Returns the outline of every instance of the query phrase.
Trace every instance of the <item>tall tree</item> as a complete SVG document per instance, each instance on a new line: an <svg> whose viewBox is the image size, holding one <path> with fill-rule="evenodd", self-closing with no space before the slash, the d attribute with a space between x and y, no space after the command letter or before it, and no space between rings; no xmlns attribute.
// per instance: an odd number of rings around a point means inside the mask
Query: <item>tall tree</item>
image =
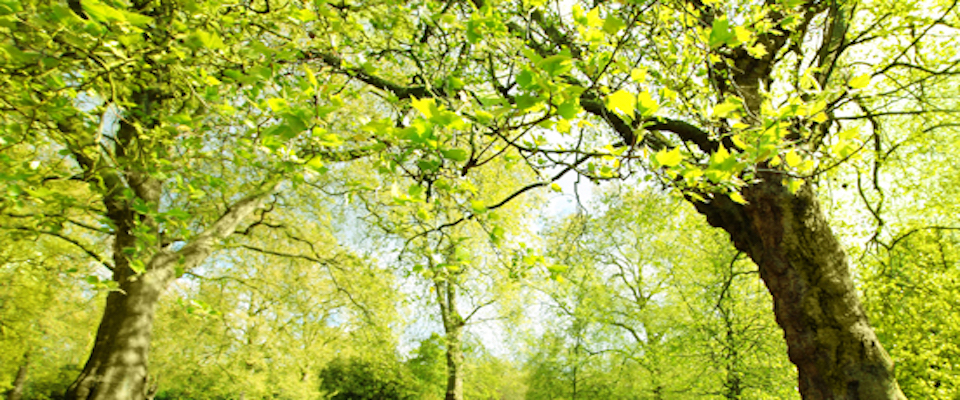
<svg viewBox="0 0 960 400"><path fill-rule="evenodd" d="M503 147L517 148L535 167L560 166L594 179L609 179L645 170L681 192L711 224L728 231L735 246L759 266L760 275L772 295L777 320L784 331L790 357L799 370L799 389L805 398L903 398L893 373L893 364L871 328L857 294L847 258L822 211L816 192L819 175L855 156L864 144L880 140L877 130L860 123L869 120L874 128L892 115L922 115L929 124L951 115L952 108L915 90L930 83L953 79L956 69L951 50L919 55L920 47L953 48L956 35L940 35L955 30L954 2L915 3L902 7L879 2L844 3L812 1L724 2L683 1L572 4L542 1L524 2L487 1L410 4L409 20L418 33L403 32L367 48L357 43L323 59L337 71L392 94L397 99L434 97L469 117L483 135L441 137L440 143L460 143L467 156L456 166L465 174L483 163L490 152ZM358 68L368 51L394 56L382 59L379 68ZM390 70L409 72L394 80L379 73L391 62L408 67ZM544 134L543 128L572 133L555 140ZM419 127L404 137L416 143L425 139ZM887 101L883 99L909 94L915 100ZM600 121L604 129L591 130L586 121ZM866 55L866 50L882 44L883 52ZM427 117L438 122L451 121L441 116ZM889 23L907 18L911 24ZM900 72L912 71L904 80Z"/></svg>
<svg viewBox="0 0 960 400"><path fill-rule="evenodd" d="M572 172L593 180L653 175L685 197L712 224L729 232L734 245L756 263L768 290L805 398L902 398L891 363L862 310L846 257L816 197L820 176L872 148L879 153L887 145L881 132L892 118L912 117L922 130L943 126L956 108L930 90L955 86L956 2L934 0L904 4L815 0L566 2L562 1L367 1L278 5L269 1L224 5L219 2L84 0L2 5L3 50L2 142L37 154L4 194L10 203L57 203L88 216L90 234L110 241L112 249L103 255L73 237L72 243L111 271L118 290L110 293L94 352L72 391L73 398L140 398L145 397L150 329L159 293L183 271L191 270L278 189L306 180L303 170L328 171L324 163L376 153L381 173L429 178L402 182L397 193L447 192L459 200L470 196L462 178L507 165L522 165L540 174L528 184L506 188L511 194L451 210L449 222L429 227L442 232ZM52 181L89 190L97 201L50 192ZM44 214L34 218L52 236L60 220ZM345 152L327 151L342 144Z"/></svg>
<svg viewBox="0 0 960 400"><path fill-rule="evenodd" d="M336 125L335 107L326 100L330 95L351 96L335 81L323 87L310 69L299 64L308 59L295 45L307 37L304 23L312 23L318 31L326 24L314 14L295 7L276 8L191 1L88 1L6 3L1 7L4 55L0 75L6 90L2 95L2 146L34 155L30 165L4 194L13 211L35 204L52 204L65 210L56 216L37 212L22 224L40 226L40 234L64 237L109 271L115 289L109 293L94 347L82 373L69 390L70 399L141 399L148 396L148 354L158 298L170 282L201 264L223 239L229 236L289 179L302 183L305 173L323 173L322 160L341 160L340 156L326 157L322 151L345 141L322 130ZM69 213L80 214L85 234L110 243L110 249L103 252L57 230ZM53 192L55 185L67 185L70 190Z"/></svg>

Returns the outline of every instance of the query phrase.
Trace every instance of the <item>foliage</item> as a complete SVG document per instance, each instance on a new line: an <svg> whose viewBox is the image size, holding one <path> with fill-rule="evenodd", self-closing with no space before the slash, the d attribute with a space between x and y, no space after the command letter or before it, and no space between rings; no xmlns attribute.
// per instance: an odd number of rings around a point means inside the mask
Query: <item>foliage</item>
<svg viewBox="0 0 960 400"><path fill-rule="evenodd" d="M319 375L322 383L320 388L330 394L330 398L336 400L371 400L376 399L397 400L414 399L418 398L409 373L398 363L392 363L374 360L364 360L360 358L336 358L330 363L326 365Z"/></svg>
<svg viewBox="0 0 960 400"><path fill-rule="evenodd" d="M62 374L81 364L94 330L88 303L100 291L120 300L155 277L174 289L160 303L151 379L160 379L158 397L317 397L322 384L347 396L434 396L437 383L438 342L427 340L405 365L395 358L401 294L436 297L448 336L445 351L460 350L460 333L467 324L529 312L527 289L540 293L544 334L533 334L526 367L529 398L660 396L790 397L795 386L761 281L762 258L772 249L737 245L758 263L751 264L676 199L692 204L716 225L744 222L742 210L765 210L764 187L788 198L832 202L832 225L848 244L861 290L880 337L895 359L902 388L910 397L955 397L957 348L956 285L957 110L957 3L948 1L562 1L552 0L236 2L202 1L42 0L0 2L0 230L1 235L0 358L16 361L36 352L31 397L64 385ZM576 214L542 232L529 195L542 187L571 194L564 178L573 175L593 182L614 181L590 213ZM524 392L513 360L468 351L466 392L476 399ZM373 244L352 240L377 228L390 237ZM0 368L0 390L9 386L15 362ZM735 237L757 226L724 226ZM400 267L396 277L378 263ZM817 237L834 238L828 226Z"/></svg>
<svg viewBox="0 0 960 400"><path fill-rule="evenodd" d="M773 320L769 315L769 296L756 275L755 265L739 260L737 253L729 251L718 232L706 226L682 204L653 189L635 190L627 186L610 186L593 205L594 213L575 214L557 222L549 233L550 256L568 267L554 283L544 286L552 326L540 337L533 337L528 398L629 398L640 393L647 396L667 398L787 398L797 395L789 377L792 373Z"/></svg>

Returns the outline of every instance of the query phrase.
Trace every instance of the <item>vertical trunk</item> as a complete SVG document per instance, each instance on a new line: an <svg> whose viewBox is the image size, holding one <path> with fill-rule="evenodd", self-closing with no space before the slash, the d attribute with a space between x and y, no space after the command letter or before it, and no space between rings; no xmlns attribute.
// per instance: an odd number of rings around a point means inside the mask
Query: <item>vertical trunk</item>
<svg viewBox="0 0 960 400"><path fill-rule="evenodd" d="M463 370L462 372L464 357L462 350L462 334L463 328L462 325L446 332L447 338L447 355L446 353L448 379L445 400L463 400Z"/></svg>
<svg viewBox="0 0 960 400"><path fill-rule="evenodd" d="M463 365L464 357L462 349L462 338L464 322L457 310L456 301L456 285L446 279L435 283L436 290L445 332L447 375L447 384L445 400L463 400Z"/></svg>
<svg viewBox="0 0 960 400"><path fill-rule="evenodd" d="M18 369L12 388L7 393L7 400L20 400L22 396L28 375L31 360L30 351L24 354L23 360Z"/></svg>
<svg viewBox="0 0 960 400"><path fill-rule="evenodd" d="M119 291L113 291L109 294L92 353L79 377L69 388L66 397L71 400L141 400L149 397L148 372L148 356L156 307L160 295L173 276L173 272L164 268L147 272L121 282Z"/></svg>
<svg viewBox="0 0 960 400"><path fill-rule="evenodd" d="M731 236L736 247L750 256L759 266L761 276L773 298L776 320L784 331L790 359L798 367L800 394L807 400L832 399L904 399L894 377L893 363L878 341L860 304L844 252L827 223L809 183L793 195L781 185L781 178L773 172L760 177L764 181L744 188L742 192L749 204L742 206L718 195L711 203L694 202L697 209L704 214L712 225L725 229Z"/></svg>
<svg viewBox="0 0 960 400"><path fill-rule="evenodd" d="M729 349L727 355L727 363L726 380L724 385L726 390L725 398L729 400L737 400L741 398L742 390L739 368L739 356L735 341L734 333L728 316L726 316L726 345Z"/></svg>

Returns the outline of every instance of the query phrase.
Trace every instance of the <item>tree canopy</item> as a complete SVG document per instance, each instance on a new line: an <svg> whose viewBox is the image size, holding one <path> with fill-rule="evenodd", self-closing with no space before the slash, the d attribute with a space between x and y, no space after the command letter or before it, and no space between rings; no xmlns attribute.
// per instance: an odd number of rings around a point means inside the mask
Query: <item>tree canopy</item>
<svg viewBox="0 0 960 400"><path fill-rule="evenodd" d="M956 397L957 318L956 207L957 89L960 12L955 1L715 0L420 0L212 1L188 0L0 0L0 182L0 273L5 277L0 309L0 384L11 400L66 394L67 399L230 398L494 398L855 398ZM430 309L427 319L406 315L410 307ZM434 352L435 334L442 334L443 361Z"/></svg>

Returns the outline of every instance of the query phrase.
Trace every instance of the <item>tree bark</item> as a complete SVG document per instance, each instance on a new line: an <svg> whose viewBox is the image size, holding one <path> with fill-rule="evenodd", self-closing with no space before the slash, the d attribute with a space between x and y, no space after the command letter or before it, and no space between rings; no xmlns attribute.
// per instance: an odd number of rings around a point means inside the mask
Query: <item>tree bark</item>
<svg viewBox="0 0 960 400"><path fill-rule="evenodd" d="M18 369L12 388L7 393L6 400L20 400L24 391L31 362L31 356L29 351L24 354L23 360Z"/></svg>
<svg viewBox="0 0 960 400"><path fill-rule="evenodd" d="M276 189L279 181L273 181L260 190L236 202L210 227L192 239L178 251L163 249L155 252L146 265L145 272L138 274L130 267L130 259L122 251L135 245L135 236L120 228L115 236L114 253L114 279L119 285L119 289L108 293L107 301L92 353L79 377L69 388L66 394L67 400L143 400L151 396L148 380L148 356L156 307L160 296L169 283L174 280L177 266L188 271L207 258L216 243L233 233L240 222L259 207L263 199Z"/></svg>
<svg viewBox="0 0 960 400"><path fill-rule="evenodd" d="M463 400L463 367L464 357L462 349L462 340L463 326L460 325L446 332L447 338L447 350L446 354L448 379L445 400Z"/></svg>
<svg viewBox="0 0 960 400"><path fill-rule="evenodd" d="M160 295L169 282L173 279L172 265L167 268L150 271L120 283L120 291L113 291L109 293L104 314L99 327L93 351L78 379L70 387L67 394L67 399L102 400L144 400L148 394L148 356L156 307Z"/></svg>
<svg viewBox="0 0 960 400"><path fill-rule="evenodd" d="M706 216L709 223L728 232L737 248L750 256L759 267L761 277L773 297L776 320L784 331L790 360L798 367L800 394L807 400L834 399L905 399L895 379L893 364L870 326L857 295L845 254L827 222L811 185L806 183L797 193L791 193L782 185L780 176L775 173L761 174L762 181L744 188L742 194L749 204L741 205L724 196L717 196L710 202L693 202L697 209Z"/></svg>
<svg viewBox="0 0 960 400"><path fill-rule="evenodd" d="M464 357L462 349L462 337L465 324L456 307L456 285L451 282L447 279L436 281L435 286L441 311L441 316L445 330L447 386L444 400L463 400L463 367Z"/></svg>

